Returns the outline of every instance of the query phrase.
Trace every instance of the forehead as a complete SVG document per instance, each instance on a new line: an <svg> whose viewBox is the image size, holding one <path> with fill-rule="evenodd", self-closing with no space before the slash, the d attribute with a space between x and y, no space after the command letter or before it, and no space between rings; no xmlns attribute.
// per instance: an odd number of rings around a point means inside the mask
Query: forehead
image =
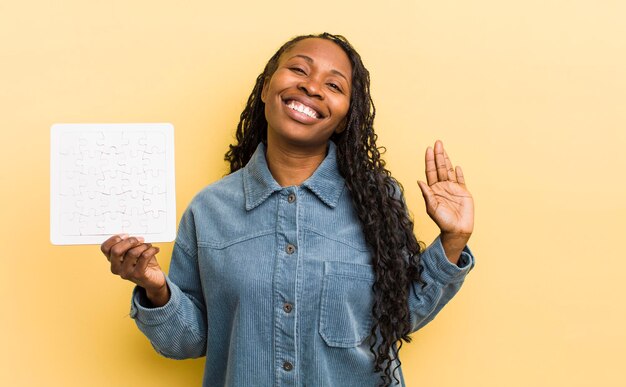
<svg viewBox="0 0 626 387"><path fill-rule="evenodd" d="M294 46L289 49L282 54L280 61L283 62L298 55L304 55L311 58L314 64L325 68L329 70L338 70L349 79L351 78L352 68L350 60L344 50L337 44L327 39L315 38L308 38L297 42Z"/></svg>

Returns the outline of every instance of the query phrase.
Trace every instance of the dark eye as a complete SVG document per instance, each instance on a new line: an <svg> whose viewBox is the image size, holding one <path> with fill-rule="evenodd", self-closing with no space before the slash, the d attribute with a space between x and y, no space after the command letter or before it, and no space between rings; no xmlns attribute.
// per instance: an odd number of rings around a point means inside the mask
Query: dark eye
<svg viewBox="0 0 626 387"><path fill-rule="evenodd" d="M306 72L302 69L297 67L294 67L290 68L291 71L302 74L306 74Z"/></svg>
<svg viewBox="0 0 626 387"><path fill-rule="evenodd" d="M336 84L332 83L329 83L328 86L336 90L341 92L342 91L340 87Z"/></svg>

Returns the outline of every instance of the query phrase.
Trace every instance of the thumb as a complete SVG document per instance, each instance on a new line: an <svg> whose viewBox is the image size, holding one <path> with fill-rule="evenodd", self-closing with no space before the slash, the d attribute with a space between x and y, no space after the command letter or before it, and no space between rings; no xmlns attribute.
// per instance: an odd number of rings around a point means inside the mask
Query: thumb
<svg viewBox="0 0 626 387"><path fill-rule="evenodd" d="M418 185L421 191L425 201L427 212L434 211L436 208L436 199L434 194L432 190L425 182L421 181L418 180Z"/></svg>

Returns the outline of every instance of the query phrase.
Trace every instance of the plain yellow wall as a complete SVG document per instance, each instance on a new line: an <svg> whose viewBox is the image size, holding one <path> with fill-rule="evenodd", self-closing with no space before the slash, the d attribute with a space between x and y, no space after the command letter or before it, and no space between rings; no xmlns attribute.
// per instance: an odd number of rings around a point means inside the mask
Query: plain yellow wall
<svg viewBox="0 0 626 387"><path fill-rule="evenodd" d="M623 295L626 200L626 3L619 1L487 1L317 1L312 3L252 1L14 1L2 0L0 7L1 214L0 295L0 386L184 386L200 384L204 360L175 361L159 357L128 316L131 284L113 276L97 246L52 246L49 242L49 128L56 122L170 122L175 125L177 209L179 218L195 192L227 172L222 158L255 78L278 45L296 34L327 31L346 35L358 49L371 73L380 144L387 147L388 166L404 185L420 238L428 242L436 236L434 224L427 218L416 181L423 178L423 151L438 138L443 140L454 162L462 165L476 203L476 231L470 243L478 262L458 296L401 351L408 386L626 386L623 365L626 354L626 304ZM161 244L160 263L168 268L172 244Z"/></svg>

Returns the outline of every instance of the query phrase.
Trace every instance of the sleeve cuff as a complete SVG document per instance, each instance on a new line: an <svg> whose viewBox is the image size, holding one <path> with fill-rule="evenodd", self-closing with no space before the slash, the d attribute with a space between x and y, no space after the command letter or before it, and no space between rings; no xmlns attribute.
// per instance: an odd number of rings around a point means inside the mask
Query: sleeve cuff
<svg viewBox="0 0 626 387"><path fill-rule="evenodd" d="M147 307L147 297L144 289L136 285L133 291L131 301L130 317L145 325L158 325L163 323L173 317L180 304L181 291L175 284L174 285L166 274L165 277L166 281L170 291L170 299L166 304L160 307Z"/></svg>
<svg viewBox="0 0 626 387"><path fill-rule="evenodd" d="M442 283L446 283L462 281L469 271L474 267L475 263L474 257L468 246L465 246L457 264L450 262L445 253L440 237L438 236L428 248L421 254L421 261L427 270L431 272L433 277Z"/></svg>

